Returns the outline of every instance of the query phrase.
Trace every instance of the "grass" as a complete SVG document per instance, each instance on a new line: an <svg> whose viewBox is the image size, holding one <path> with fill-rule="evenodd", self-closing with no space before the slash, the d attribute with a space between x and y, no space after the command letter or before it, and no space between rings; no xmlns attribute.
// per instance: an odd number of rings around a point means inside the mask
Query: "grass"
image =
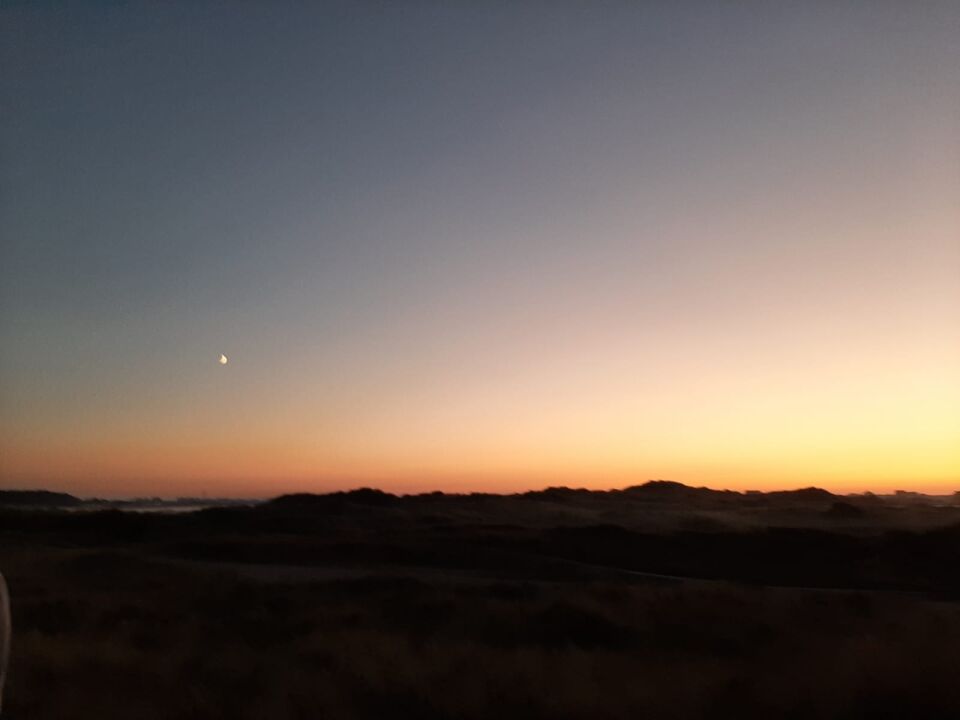
<svg viewBox="0 0 960 720"><path fill-rule="evenodd" d="M0 555L11 588L16 631L5 711L11 719L45 720L322 718L607 719L634 718L960 718L960 692L954 672L960 665L960 606L897 595L764 589L722 585L657 586L609 582L446 581L388 577L285 585L246 582L227 573L192 570L127 551L5 546Z"/></svg>

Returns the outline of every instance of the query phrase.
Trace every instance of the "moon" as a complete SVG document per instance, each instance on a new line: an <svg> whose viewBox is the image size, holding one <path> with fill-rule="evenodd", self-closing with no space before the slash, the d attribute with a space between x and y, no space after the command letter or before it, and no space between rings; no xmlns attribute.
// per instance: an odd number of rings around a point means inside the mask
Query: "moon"
<svg viewBox="0 0 960 720"><path fill-rule="evenodd" d="M221 354L219 358L219 363L222 365L226 365L228 362L228 357L223 354Z"/></svg>

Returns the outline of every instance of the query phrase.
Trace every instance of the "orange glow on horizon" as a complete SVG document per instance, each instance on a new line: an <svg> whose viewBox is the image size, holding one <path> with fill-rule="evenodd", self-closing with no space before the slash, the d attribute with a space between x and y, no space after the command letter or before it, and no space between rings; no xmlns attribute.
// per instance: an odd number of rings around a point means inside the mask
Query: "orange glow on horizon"
<svg viewBox="0 0 960 720"><path fill-rule="evenodd" d="M330 395L320 404L308 393L292 391L274 398L252 394L225 419L215 404L200 408L180 397L113 415L110 422L69 429L52 425L4 429L0 470L4 487L41 486L88 495L231 495L263 497L293 491L327 491L367 485L400 492L439 490L512 492L554 485L611 488L662 478L718 488L771 490L813 485L840 491L924 490L941 493L960 489L960 387L948 362L925 360L919 369L901 359L868 368L834 353L818 367L799 367L786 356L759 358L733 373L733 357L714 356L712 365L674 362L668 373L674 383L632 376L615 352L584 365L575 357L557 357L541 372L533 361L484 382L462 383L459 373L389 379Z"/></svg>
<svg viewBox="0 0 960 720"><path fill-rule="evenodd" d="M953 347L906 355L895 346L835 347L796 356L791 343L772 344L766 355L741 358L735 349L715 353L707 362L675 353L646 353L646 374L635 374L627 360L642 351L593 337L587 354L555 349L548 364L515 353L513 366L468 383L464 375L465 358L417 375L401 369L322 397L294 386L252 386L242 402L215 401L249 378L227 378L219 369L208 393L215 399L200 406L184 394L148 398L142 403L102 412L109 422L8 427L3 431L0 471L4 487L41 486L89 496L182 495L269 496L292 491L333 491L369 484L396 493L434 490L512 492L558 485L611 489L659 478L715 488L773 490L815 485L843 492L914 490L942 493L960 489L960 380L956 378Z"/></svg>

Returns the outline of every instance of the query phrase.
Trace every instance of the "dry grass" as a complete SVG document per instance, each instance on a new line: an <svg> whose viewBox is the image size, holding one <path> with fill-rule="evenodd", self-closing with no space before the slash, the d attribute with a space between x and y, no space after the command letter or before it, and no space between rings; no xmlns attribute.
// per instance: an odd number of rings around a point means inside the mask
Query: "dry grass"
<svg viewBox="0 0 960 720"><path fill-rule="evenodd" d="M757 589L557 583L442 583L388 578L294 585L244 583L227 575L203 574L125 554L72 551L7 551L0 554L12 591L16 628L7 709L14 720L126 719L409 718L742 718L959 717L960 702L954 670L960 666L960 606L872 595Z"/></svg>

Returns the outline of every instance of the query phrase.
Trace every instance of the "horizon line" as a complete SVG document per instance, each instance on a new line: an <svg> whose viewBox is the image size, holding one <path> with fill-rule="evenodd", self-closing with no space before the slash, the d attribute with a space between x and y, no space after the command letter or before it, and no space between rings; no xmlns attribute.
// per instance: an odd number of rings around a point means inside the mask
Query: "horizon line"
<svg viewBox="0 0 960 720"><path fill-rule="evenodd" d="M866 490L854 491L836 491L817 485L803 485L772 489L734 489L727 487L713 487L706 485L691 485L683 482L664 479L651 479L641 483L601 488L564 485L550 485L543 487L512 491L478 490L443 490L439 489L408 492L396 492L365 484L321 491L297 490L280 492L268 495L240 495L236 494L198 495L173 495L155 494L122 496L118 495L78 494L70 491L54 489L50 486L36 487L0 487L0 493L40 493L63 494L84 502L104 501L108 502L159 501L168 502L188 500L205 501L269 501L277 498L291 496L322 496L354 493L364 491L374 492L398 498L419 497L432 495L455 496L482 496L511 497L557 491L600 493L615 493L656 485L741 495L786 493L816 490L840 497L861 496L891 497L902 494L929 497L949 497L960 494L960 489L934 492L897 488L881 491Z"/></svg>

